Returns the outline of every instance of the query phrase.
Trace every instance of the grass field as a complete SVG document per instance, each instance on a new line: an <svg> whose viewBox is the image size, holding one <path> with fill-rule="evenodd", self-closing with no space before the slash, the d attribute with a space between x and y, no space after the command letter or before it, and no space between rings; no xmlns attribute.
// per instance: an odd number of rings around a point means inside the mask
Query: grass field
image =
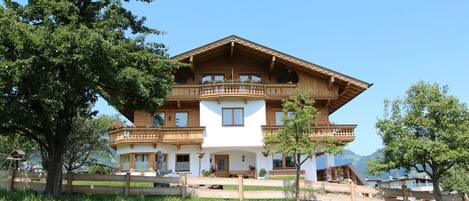
<svg viewBox="0 0 469 201"><path fill-rule="evenodd" d="M225 199L217 199L195 198L188 198L184 199L180 197L172 196L129 196L127 197L115 195L69 195L65 194L59 198L55 199L48 197L46 197L40 194L31 192L14 192L0 191L0 201L202 201L206 200L213 201L221 201ZM261 201L270 201L264 199Z"/></svg>

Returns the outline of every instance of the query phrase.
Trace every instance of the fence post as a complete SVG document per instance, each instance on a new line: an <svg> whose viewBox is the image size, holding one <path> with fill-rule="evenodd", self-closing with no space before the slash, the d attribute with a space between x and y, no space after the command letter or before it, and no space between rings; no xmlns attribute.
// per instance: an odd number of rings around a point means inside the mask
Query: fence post
<svg viewBox="0 0 469 201"><path fill-rule="evenodd" d="M11 169L9 172L8 178L7 179L7 183L6 190L8 191L12 191L14 187L14 184L15 180L14 182L16 175L16 169Z"/></svg>
<svg viewBox="0 0 469 201"><path fill-rule="evenodd" d="M182 186L181 191L181 195L184 199L187 195L187 177L186 175L182 175L180 178L180 182Z"/></svg>
<svg viewBox="0 0 469 201"><path fill-rule="evenodd" d="M243 183L243 176L239 175L238 178L238 186L239 200L244 200L244 196Z"/></svg>
<svg viewBox="0 0 469 201"><path fill-rule="evenodd" d="M403 197L403 199L404 201L408 201L408 194L406 185L403 185L401 188L402 193Z"/></svg>
<svg viewBox="0 0 469 201"><path fill-rule="evenodd" d="M352 181L350 186L351 190L351 194L350 192L351 197L351 201L356 201L356 186L354 182Z"/></svg>
<svg viewBox="0 0 469 201"><path fill-rule="evenodd" d="M73 177L73 173L69 172L67 174L67 191L68 193L72 193L72 187Z"/></svg>
<svg viewBox="0 0 469 201"><path fill-rule="evenodd" d="M124 196L128 196L130 193L130 183L131 177L130 172L127 172L125 178L125 185L124 192Z"/></svg>

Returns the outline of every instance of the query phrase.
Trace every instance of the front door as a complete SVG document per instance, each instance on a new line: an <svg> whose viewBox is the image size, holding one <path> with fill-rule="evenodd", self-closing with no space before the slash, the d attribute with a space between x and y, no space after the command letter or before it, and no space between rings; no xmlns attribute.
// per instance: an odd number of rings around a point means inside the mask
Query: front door
<svg viewBox="0 0 469 201"><path fill-rule="evenodd" d="M218 169L215 173L216 176L219 177L228 177L229 175L229 155L215 155L215 162L217 165Z"/></svg>

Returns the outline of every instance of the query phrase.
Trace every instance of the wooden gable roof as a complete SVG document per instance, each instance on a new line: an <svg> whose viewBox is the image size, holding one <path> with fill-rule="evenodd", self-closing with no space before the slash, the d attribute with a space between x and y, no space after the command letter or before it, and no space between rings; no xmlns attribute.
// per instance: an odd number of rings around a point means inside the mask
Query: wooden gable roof
<svg viewBox="0 0 469 201"><path fill-rule="evenodd" d="M328 102L329 113L331 114L364 91L373 85L366 82L338 72L316 64L304 60L264 46L240 37L235 35L232 35L202 46L171 57L172 60L183 62L191 62L194 57L204 57L222 49L229 48L233 49L234 46L241 46L242 48L263 56L271 57L275 62L279 62L298 69L299 70L305 71L324 78L330 81L331 83L339 85L339 95L337 100Z"/></svg>

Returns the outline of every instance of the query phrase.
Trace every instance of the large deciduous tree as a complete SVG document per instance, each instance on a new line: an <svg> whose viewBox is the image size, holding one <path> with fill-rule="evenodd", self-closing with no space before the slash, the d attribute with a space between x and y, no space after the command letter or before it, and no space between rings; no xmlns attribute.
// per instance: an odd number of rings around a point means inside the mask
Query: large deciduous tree
<svg viewBox="0 0 469 201"><path fill-rule="evenodd" d="M314 100L303 91L296 91L295 95L288 100L285 100L282 105L284 114L282 115L283 127L270 135L266 135L264 141L268 149L276 153L281 153L289 155L293 157L296 172L295 183L295 196L296 200L300 200L300 190L299 186L301 165L316 154L325 152L334 153L338 152L344 147L331 137L325 136L320 140L312 140L312 136L315 126L315 119L318 114L318 112L314 106Z"/></svg>
<svg viewBox="0 0 469 201"><path fill-rule="evenodd" d="M56 197L61 194L62 172L65 144L72 133L75 120L81 116L89 116L88 107L96 101L98 93L119 109L131 112L135 109L145 109L151 111L161 105L171 86L173 78L171 71L180 65L169 60L165 46L159 43L147 43L144 37L150 34L160 34L160 32L144 25L145 18L139 18L125 8L120 0L76 0L72 1L62 0L31 0L21 4L9 0L5 0L0 8L0 133L20 134L37 142L47 153L48 172L45 193Z"/></svg>
<svg viewBox="0 0 469 201"><path fill-rule="evenodd" d="M411 87L406 93L404 98L391 101L385 101L385 113L383 118L378 120L376 125L379 135L382 139L384 145L383 156L373 161L369 162L370 167L369 172L375 174L397 168L415 169L419 172L424 172L428 174L433 182L433 192L437 201L441 201L442 197L440 187L441 178L449 169L455 165L467 163L469 158L469 113L466 105L462 103L455 97L448 94L448 87L424 82L419 82Z"/></svg>

